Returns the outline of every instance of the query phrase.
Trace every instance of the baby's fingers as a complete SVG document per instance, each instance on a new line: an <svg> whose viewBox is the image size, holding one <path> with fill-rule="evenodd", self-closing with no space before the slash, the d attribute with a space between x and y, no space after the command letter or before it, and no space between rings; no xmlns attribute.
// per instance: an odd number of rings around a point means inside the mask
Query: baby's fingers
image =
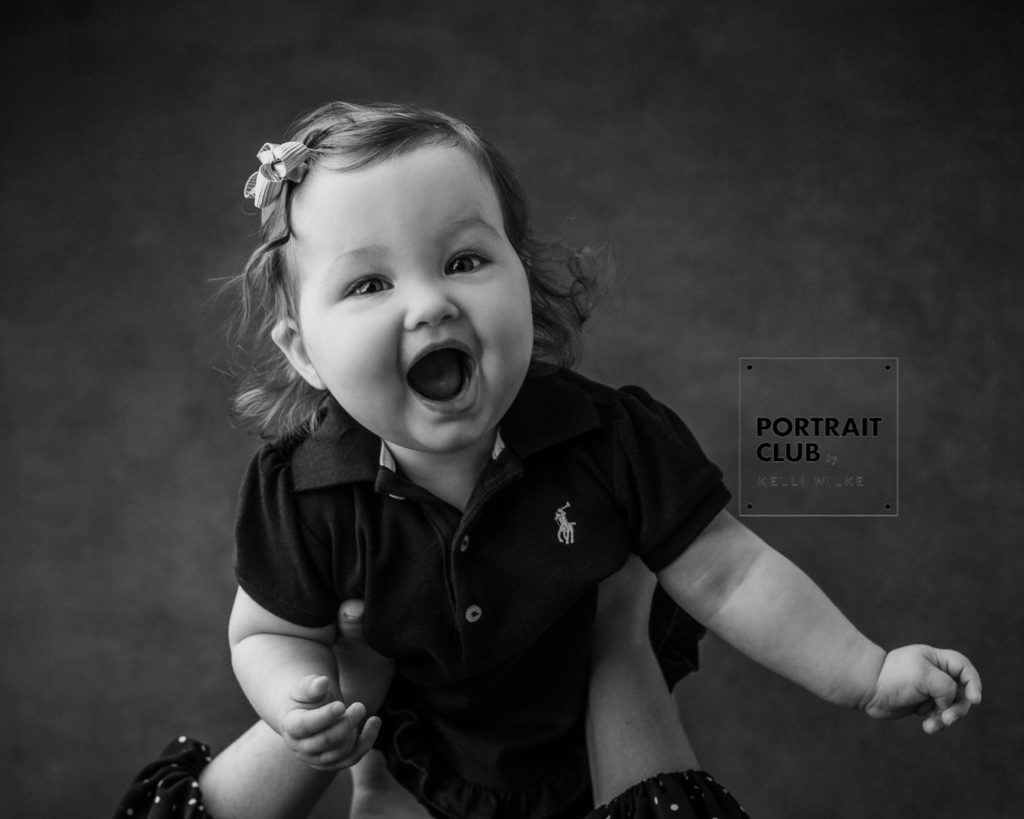
<svg viewBox="0 0 1024 819"><path fill-rule="evenodd" d="M953 724L970 710L971 706L981 702L981 685L980 676L975 668L965 656L955 651L939 649L935 654L935 665L928 677L928 687L936 707L923 723L923 729L930 734L935 733Z"/></svg>
<svg viewBox="0 0 1024 819"><path fill-rule="evenodd" d="M945 649L941 649L936 651L936 662L939 667L944 669L958 684L964 698L971 704L976 705L980 703L982 698L982 685L978 671L966 657L958 652Z"/></svg>
<svg viewBox="0 0 1024 819"><path fill-rule="evenodd" d="M942 718L942 714L937 710L932 710L922 724L923 731L928 734L934 734L944 729L946 726Z"/></svg>
<svg viewBox="0 0 1024 819"><path fill-rule="evenodd" d="M308 764L322 770L334 770L348 766L347 759L359 745L359 726L365 715L365 708L358 702L346 709L340 720L324 731L295 742L293 750Z"/></svg>
<svg viewBox="0 0 1024 819"><path fill-rule="evenodd" d="M922 725L924 731L929 734L933 734L951 726L958 720L967 713L970 707L970 703L958 700L954 705L944 709L935 708L928 715Z"/></svg>
<svg viewBox="0 0 1024 819"><path fill-rule="evenodd" d="M375 716L368 718L354 748L347 754L340 748L321 753L314 762L312 766L324 770L341 770L355 765L373 746L380 731L381 721L379 717Z"/></svg>
<svg viewBox="0 0 1024 819"><path fill-rule="evenodd" d="M298 705L315 705L324 700L328 693L330 687L328 677L321 675L307 675L297 682L289 693L290 699Z"/></svg>
<svg viewBox="0 0 1024 819"><path fill-rule="evenodd" d="M343 750L347 752L352 749L358 738L360 724L366 716L366 710L362 703L354 703L345 709L340 720L317 736L307 741L314 744L313 751Z"/></svg>
<svg viewBox="0 0 1024 819"><path fill-rule="evenodd" d="M321 734L344 718L346 711L345 705L341 702L336 700L318 708L310 709L296 708L286 714L282 723L282 731L294 740L299 741Z"/></svg>

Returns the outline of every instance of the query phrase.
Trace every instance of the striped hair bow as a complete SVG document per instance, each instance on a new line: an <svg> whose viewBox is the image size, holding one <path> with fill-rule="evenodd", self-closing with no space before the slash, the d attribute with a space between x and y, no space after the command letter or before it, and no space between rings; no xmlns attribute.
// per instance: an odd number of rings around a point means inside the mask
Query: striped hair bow
<svg viewBox="0 0 1024 819"><path fill-rule="evenodd" d="M247 181L244 188L244 197L253 199L256 207L261 209L275 200L283 188L285 181L300 182L308 169L307 161L311 151L302 143L293 141L281 144L265 143L257 155L261 165L258 171L252 174Z"/></svg>

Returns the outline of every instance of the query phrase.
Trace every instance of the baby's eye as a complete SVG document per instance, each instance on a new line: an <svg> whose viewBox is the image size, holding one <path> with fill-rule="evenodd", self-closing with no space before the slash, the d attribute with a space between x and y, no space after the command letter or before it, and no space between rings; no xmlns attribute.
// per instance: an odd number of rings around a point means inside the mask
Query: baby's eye
<svg viewBox="0 0 1024 819"><path fill-rule="evenodd" d="M448 266L448 272L456 274L472 272L480 267L485 261L480 255L473 253L464 253L452 259Z"/></svg>
<svg viewBox="0 0 1024 819"><path fill-rule="evenodd" d="M387 282L380 278L374 277L370 277L358 280L351 285L345 292L345 296L360 296L371 295L382 291L388 288Z"/></svg>

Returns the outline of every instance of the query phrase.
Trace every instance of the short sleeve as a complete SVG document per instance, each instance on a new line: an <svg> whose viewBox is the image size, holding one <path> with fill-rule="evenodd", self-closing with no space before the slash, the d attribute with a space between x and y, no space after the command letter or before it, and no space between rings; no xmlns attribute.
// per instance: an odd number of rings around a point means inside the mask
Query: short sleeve
<svg viewBox="0 0 1024 819"><path fill-rule="evenodd" d="M320 543L302 523L297 508L290 465L280 451L269 445L259 451L250 464L241 488L236 533L235 575L241 588L260 605L277 616L303 627L322 627L334 621L340 601L333 589L330 548Z"/></svg>
<svg viewBox="0 0 1024 819"><path fill-rule="evenodd" d="M678 416L639 387L627 386L618 391L620 399L616 433L615 485L617 497L626 510L635 539L632 547L652 571L659 571L674 561L728 503L731 496L723 482L721 470L706 457L690 430Z"/></svg>

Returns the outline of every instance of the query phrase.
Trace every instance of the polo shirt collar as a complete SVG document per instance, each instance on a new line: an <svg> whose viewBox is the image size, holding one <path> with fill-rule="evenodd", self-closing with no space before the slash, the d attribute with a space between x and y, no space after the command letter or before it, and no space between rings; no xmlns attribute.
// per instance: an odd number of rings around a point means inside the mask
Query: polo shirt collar
<svg viewBox="0 0 1024 819"><path fill-rule="evenodd" d="M376 473L375 459L379 448L379 440L358 424L331 398L326 398L320 412L320 420L314 431L297 444L291 455L293 485L296 491L315 489L341 483L352 483L366 480L373 481Z"/></svg>
<svg viewBox="0 0 1024 819"><path fill-rule="evenodd" d="M540 451L576 437L599 427L601 422L594 400L577 381L580 377L570 372L552 368L552 372L529 376L502 421L501 428L506 445L519 458L524 459Z"/></svg>
<svg viewBox="0 0 1024 819"><path fill-rule="evenodd" d="M393 473L397 473L397 465L392 452L383 439L381 439L380 448L380 453L378 462L379 468L385 469ZM495 442L491 454L491 460L496 460L505 449L505 445L499 428L496 434Z"/></svg>
<svg viewBox="0 0 1024 819"><path fill-rule="evenodd" d="M496 459L506 448L521 459L599 427L600 419L590 396L573 381L556 373L527 378L502 421L491 459ZM313 432L296 446L291 458L294 488L300 491L358 482L375 482L380 467L395 471L394 458L381 439L360 425L332 398L328 397L323 404L321 421Z"/></svg>

